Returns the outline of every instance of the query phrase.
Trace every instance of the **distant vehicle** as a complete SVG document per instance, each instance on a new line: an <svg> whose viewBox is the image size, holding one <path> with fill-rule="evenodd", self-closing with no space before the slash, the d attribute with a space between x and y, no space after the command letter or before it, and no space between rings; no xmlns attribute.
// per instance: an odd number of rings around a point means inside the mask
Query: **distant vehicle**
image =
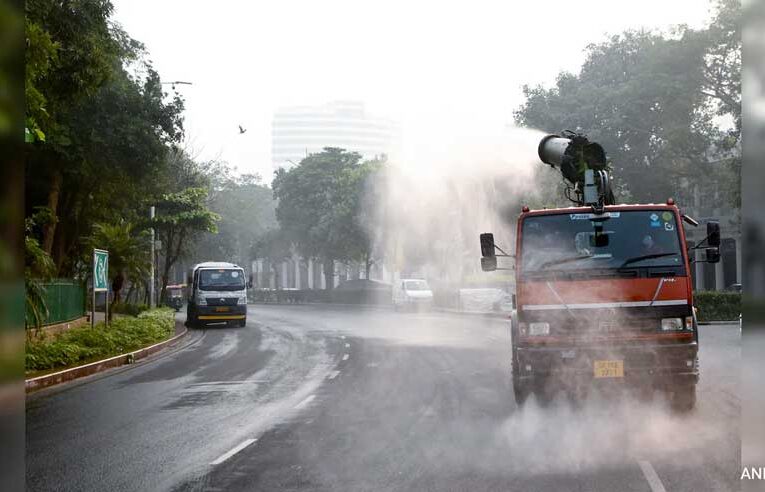
<svg viewBox="0 0 765 492"><path fill-rule="evenodd" d="M413 309L418 310L422 309L429 310L433 308L433 292L425 280L419 279L402 279L394 284L393 293L393 303L394 309Z"/></svg>
<svg viewBox="0 0 765 492"><path fill-rule="evenodd" d="M186 287L186 284L179 284L175 285L168 285L166 288L166 299L165 301L166 305L172 308L177 312L179 312L184 302L183 297L183 292Z"/></svg>
<svg viewBox="0 0 765 492"><path fill-rule="evenodd" d="M730 285L724 290L731 292L742 292L742 284L740 283L735 283Z"/></svg>
<svg viewBox="0 0 765 492"><path fill-rule="evenodd" d="M247 286L244 269L236 264L223 262L205 262L193 266L188 274L188 282L189 288L187 310L187 325L194 327L200 326L212 322L218 322L235 323L243 328L246 324L247 302Z"/></svg>

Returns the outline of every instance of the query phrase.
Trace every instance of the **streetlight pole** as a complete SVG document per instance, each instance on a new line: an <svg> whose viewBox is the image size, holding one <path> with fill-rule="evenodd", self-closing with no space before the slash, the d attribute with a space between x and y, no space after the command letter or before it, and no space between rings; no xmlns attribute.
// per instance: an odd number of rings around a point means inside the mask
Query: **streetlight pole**
<svg viewBox="0 0 765 492"><path fill-rule="evenodd" d="M161 82L162 85L167 85L167 84L171 85L172 89L175 90L175 86L178 85L192 85L192 83L191 82L183 81L173 81L169 82Z"/></svg>
<svg viewBox="0 0 765 492"><path fill-rule="evenodd" d="M151 309L155 307L155 239L155 231L154 227L151 227L151 255L150 278L150 296L149 303ZM152 222L155 217L155 207L151 205L150 210L150 218Z"/></svg>

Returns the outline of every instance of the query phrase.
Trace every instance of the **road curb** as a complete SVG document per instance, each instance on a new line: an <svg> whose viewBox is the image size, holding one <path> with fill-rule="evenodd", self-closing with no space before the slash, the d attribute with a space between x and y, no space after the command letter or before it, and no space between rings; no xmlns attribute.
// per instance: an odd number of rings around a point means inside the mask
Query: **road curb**
<svg viewBox="0 0 765 492"><path fill-rule="evenodd" d="M476 317L480 317L502 319L510 319L510 313L502 313L479 311L465 311L455 310L443 308L434 308L434 311L446 314L451 314L463 316Z"/></svg>
<svg viewBox="0 0 765 492"><path fill-rule="evenodd" d="M128 364L132 364L153 354L176 342L184 337L188 334L188 329L184 327L183 331L169 339L147 347L130 352L80 366L25 380L25 388L27 393L35 391L69 381L98 373L113 368Z"/></svg>

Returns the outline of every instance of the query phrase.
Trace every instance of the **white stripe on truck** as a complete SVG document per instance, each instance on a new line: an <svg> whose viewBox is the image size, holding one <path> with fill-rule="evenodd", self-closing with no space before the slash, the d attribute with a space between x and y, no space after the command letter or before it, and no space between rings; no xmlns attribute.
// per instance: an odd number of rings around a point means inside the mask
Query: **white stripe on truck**
<svg viewBox="0 0 765 492"><path fill-rule="evenodd" d="M594 309L613 308L636 307L688 305L687 299L677 299L675 300L647 301L617 302L601 303L565 304L529 304L521 306L521 309L525 311L544 310L581 309Z"/></svg>

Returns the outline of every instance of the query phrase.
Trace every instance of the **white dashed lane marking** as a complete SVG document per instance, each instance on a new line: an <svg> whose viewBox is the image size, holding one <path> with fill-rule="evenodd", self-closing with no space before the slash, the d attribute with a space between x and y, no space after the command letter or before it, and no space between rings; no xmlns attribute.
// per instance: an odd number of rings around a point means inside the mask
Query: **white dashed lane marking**
<svg viewBox="0 0 765 492"><path fill-rule="evenodd" d="M350 348L350 344L349 343L345 343L345 347L348 348Z"/></svg>
<svg viewBox="0 0 765 492"><path fill-rule="evenodd" d="M210 463L212 465L217 465L225 461L242 450L256 441L256 439L247 439L229 451Z"/></svg>
<svg viewBox="0 0 765 492"><path fill-rule="evenodd" d="M336 378L339 375L340 371L336 370L334 371L333 371L328 375L328 379L332 380Z"/></svg>
<svg viewBox="0 0 765 492"><path fill-rule="evenodd" d="M342 360L345 361L349 359L349 353L348 355L347 353L343 355Z"/></svg>
<svg viewBox="0 0 765 492"><path fill-rule="evenodd" d="M304 407L310 403L315 399L315 395L310 395L303 400L294 407L296 409L300 409Z"/></svg>
<svg viewBox="0 0 765 492"><path fill-rule="evenodd" d="M652 466L649 461L640 461L638 462L643 473L648 482L652 492L667 492L663 485L658 475Z"/></svg>

